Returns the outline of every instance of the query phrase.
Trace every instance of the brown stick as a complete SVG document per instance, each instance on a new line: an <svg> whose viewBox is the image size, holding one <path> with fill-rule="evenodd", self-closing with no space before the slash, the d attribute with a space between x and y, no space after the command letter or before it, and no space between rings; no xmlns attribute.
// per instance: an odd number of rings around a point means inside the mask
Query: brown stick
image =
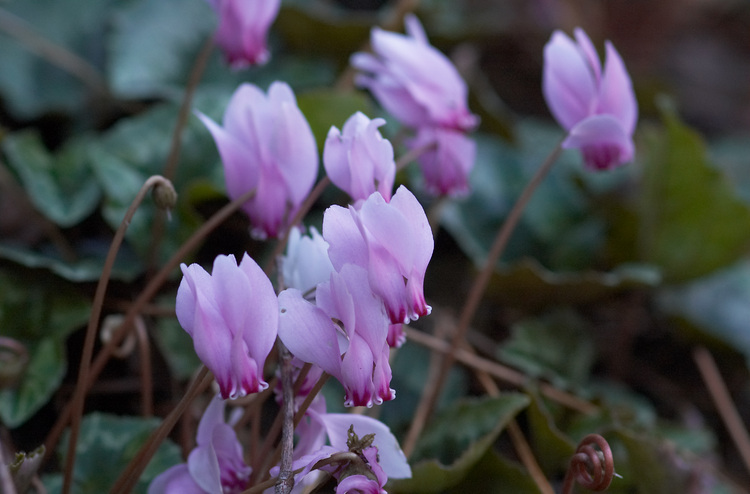
<svg viewBox="0 0 750 494"><path fill-rule="evenodd" d="M693 356L706 386L727 429L738 450L748 472L750 472L750 436L738 412L714 359L708 350L703 347L699 347L694 350Z"/></svg>

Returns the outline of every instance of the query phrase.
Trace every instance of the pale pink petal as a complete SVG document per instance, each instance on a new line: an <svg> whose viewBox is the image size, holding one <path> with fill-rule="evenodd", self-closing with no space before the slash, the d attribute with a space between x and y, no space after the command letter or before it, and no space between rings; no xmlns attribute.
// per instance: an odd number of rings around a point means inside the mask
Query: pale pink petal
<svg viewBox="0 0 750 494"><path fill-rule="evenodd" d="M148 490L148 494L205 494L205 491L195 482L190 474L187 465L183 463L172 467L158 475L150 484Z"/></svg>
<svg viewBox="0 0 750 494"><path fill-rule="evenodd" d="M345 263L352 263L366 268L368 264L367 255L367 246L354 219L356 213L351 210L334 205L326 209L323 220L322 235L329 245L329 256L335 269L340 269Z"/></svg>
<svg viewBox="0 0 750 494"><path fill-rule="evenodd" d="M611 114L618 119L625 132L630 135L633 133L637 119L638 109L630 77L620 55L611 43L606 42L606 62L600 92L599 113Z"/></svg>
<svg viewBox="0 0 750 494"><path fill-rule="evenodd" d="M545 99L550 110L559 123L567 130L592 113L596 95L596 80L587 60L583 58L577 45L567 36L559 31L555 31L549 43L545 46L544 53L543 89Z"/></svg>
<svg viewBox="0 0 750 494"><path fill-rule="evenodd" d="M360 474L351 475L341 480L336 489L336 494L380 494L382 491L377 481Z"/></svg>
<svg viewBox="0 0 750 494"><path fill-rule="evenodd" d="M373 418L356 414L340 414L331 413L319 415L319 419L324 423L332 447L340 451L344 451L348 449L346 445L348 428L353 425L354 431L360 438L371 433L375 434L373 446L377 447L380 458L379 463L389 478L411 478L411 470L404 454L400 447L396 438L385 424Z"/></svg>
<svg viewBox="0 0 750 494"><path fill-rule="evenodd" d="M298 289L287 289L279 294L279 337L292 354L304 362L314 363L330 374L340 380L341 354L334 325L324 311L304 300Z"/></svg>

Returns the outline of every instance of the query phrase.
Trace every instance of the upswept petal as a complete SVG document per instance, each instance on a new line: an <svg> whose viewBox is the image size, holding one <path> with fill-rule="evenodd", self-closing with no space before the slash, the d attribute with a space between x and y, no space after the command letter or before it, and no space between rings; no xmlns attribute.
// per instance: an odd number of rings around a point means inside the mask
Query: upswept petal
<svg viewBox="0 0 750 494"><path fill-rule="evenodd" d="M413 235L412 228L417 225L411 225L403 214L393 204L387 203L379 193L373 193L364 203L359 212L359 217L364 230L370 251L376 246L380 247L390 254L404 277L412 265L415 257L415 247L413 243Z"/></svg>
<svg viewBox="0 0 750 494"><path fill-rule="evenodd" d="M286 289L279 294L279 336L284 344L296 357L305 362L316 364L328 373L341 380L341 353L335 327L330 319L323 310L311 304L303 299L301 292L295 289Z"/></svg>
<svg viewBox="0 0 750 494"><path fill-rule="evenodd" d="M243 333L243 338L248 348L250 356L257 362L265 361L272 349L276 339L278 324L278 300L273 285L260 267L246 252L239 265L240 270L247 278L252 288L252 303L248 303L247 297L243 297L247 308L247 324ZM264 331L253 331L252 328L269 328Z"/></svg>
<svg viewBox="0 0 750 494"><path fill-rule="evenodd" d="M328 256L328 244L313 226L309 228L310 235L303 235L300 228L295 227L291 229L286 254L282 259L281 268L285 287L296 288L304 294L315 288L319 284L329 280L333 267Z"/></svg>
<svg viewBox="0 0 750 494"><path fill-rule="evenodd" d="M374 359L370 348L357 332L350 336L348 349L341 362L341 381L346 391L345 406L363 406L372 407L374 403L381 404L383 400L376 396L373 383L373 369L375 365Z"/></svg>
<svg viewBox="0 0 750 494"><path fill-rule="evenodd" d="M580 28L576 28L574 31L575 40L582 55L588 64L589 68L592 72L596 83L600 83L602 74L601 69L601 63L597 52L593 44L587 34Z"/></svg>
<svg viewBox="0 0 750 494"><path fill-rule="evenodd" d="M373 446L377 447L380 459L379 463L389 478L411 478L411 470L407 460L396 438L385 424L373 418L362 415L333 413L318 414L316 419L324 424L330 442L333 448L342 451L347 451L347 434L350 426L354 425L354 431L360 438L371 433L375 434Z"/></svg>
<svg viewBox="0 0 750 494"><path fill-rule="evenodd" d="M592 69L583 57L577 45L566 35L559 31L555 31L549 43L545 46L544 53L543 89L545 99L553 115L566 130L570 130L574 125L591 114L594 108L596 91L596 82Z"/></svg>
<svg viewBox="0 0 750 494"><path fill-rule="evenodd" d="M434 240L431 228L425 212L422 206L410 190L403 185L399 187L391 201L391 205L399 211L406 219L411 228L412 245L414 250L413 265L417 271L424 273L432 256L434 248Z"/></svg>
<svg viewBox="0 0 750 494"><path fill-rule="evenodd" d="M276 112L276 133L273 139L272 148L278 160L278 168L284 177L284 181L288 189L287 195L294 206L298 207L307 196L312 188L318 173L318 158L317 145L310 126L297 105L296 99L290 87L285 83L276 81L269 88L269 98Z"/></svg>
<svg viewBox="0 0 750 494"><path fill-rule="evenodd" d="M637 119L638 110L631 80L623 61L616 49L610 42L606 42L606 59L599 99L599 113L611 114L618 120L626 133L630 135L634 132Z"/></svg>
<svg viewBox="0 0 750 494"><path fill-rule="evenodd" d="M204 446L197 447L189 454L187 464L190 474L196 483L202 488L205 493L212 494L223 494L221 479L221 472L217 456L211 443Z"/></svg>
<svg viewBox="0 0 750 494"><path fill-rule="evenodd" d="M335 269L340 269L345 263L351 263L364 267L368 265L367 246L354 219L356 214L353 210L334 205L325 210L322 229L323 238L329 243L329 257Z"/></svg>
<svg viewBox="0 0 750 494"><path fill-rule="evenodd" d="M198 116L212 135L220 155L223 164L227 193L230 198L236 198L257 187L259 176L258 170L251 157L252 150L232 134L218 125L202 113L198 112Z"/></svg>

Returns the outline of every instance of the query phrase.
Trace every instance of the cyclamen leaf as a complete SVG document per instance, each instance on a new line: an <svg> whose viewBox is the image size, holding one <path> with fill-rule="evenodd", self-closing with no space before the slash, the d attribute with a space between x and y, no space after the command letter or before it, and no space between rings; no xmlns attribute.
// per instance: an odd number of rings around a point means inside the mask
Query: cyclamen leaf
<svg viewBox="0 0 750 494"><path fill-rule="evenodd" d="M417 460L412 466L412 478L389 482L389 492L401 493L437 493L459 484L479 461L509 421L528 405L530 401L528 397L519 393L507 393L495 398L487 397L474 400L463 400L438 417L424 433L415 451L415 458L425 458L421 461ZM430 458L437 452L442 456L437 459Z"/></svg>
<svg viewBox="0 0 750 494"><path fill-rule="evenodd" d="M86 153L87 142L86 138L72 140L54 155L47 150L40 137L35 131L21 131L4 137L2 147L8 158L8 163L18 175L31 201L46 217L62 227L69 227L75 225L91 213L97 206L101 195L101 191L89 168Z"/></svg>
<svg viewBox="0 0 750 494"><path fill-rule="evenodd" d="M662 105L663 127L648 132L640 217L640 253L643 260L662 266L666 281L677 282L699 277L730 263L745 253L750 241L750 207L740 199L722 174L708 162L705 143L697 133L679 121L675 114Z"/></svg>
<svg viewBox="0 0 750 494"><path fill-rule="evenodd" d="M80 494L96 494L109 491L120 474L159 424L159 419L151 418L120 417L101 413L94 413L84 417L76 449L77 459L73 476L73 491ZM170 467L181 462L180 449L168 439L161 444L133 491L137 493L145 493L148 485L156 476ZM50 494L60 493L62 476L57 474L44 477L44 482ZM62 460L67 453L67 432L56 451Z"/></svg>

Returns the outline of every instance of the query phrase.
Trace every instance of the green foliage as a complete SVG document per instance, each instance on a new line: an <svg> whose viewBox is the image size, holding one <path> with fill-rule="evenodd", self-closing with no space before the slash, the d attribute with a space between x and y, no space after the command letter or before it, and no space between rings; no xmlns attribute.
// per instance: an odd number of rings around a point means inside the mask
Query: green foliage
<svg viewBox="0 0 750 494"><path fill-rule="evenodd" d="M705 143L698 134L680 122L674 112L663 108L663 128L652 129L647 135L646 160L644 166L643 189L640 213L640 232L639 243L641 258L660 266L667 281L678 282L702 276L731 263L746 251L750 243L750 206L738 198L724 176L707 161Z"/></svg>
<svg viewBox="0 0 750 494"><path fill-rule="evenodd" d="M86 154L86 147L89 141L86 137L69 141L55 156L48 152L37 133L31 129L6 136L2 142L2 148L8 159L8 163L18 174L29 197L40 212L59 226L68 227L78 223L94 211L100 199L101 192L91 175Z"/></svg>
<svg viewBox="0 0 750 494"><path fill-rule="evenodd" d="M86 415L82 421L80 434L76 447L76 461L73 476L73 492L84 494L96 494L109 491L118 477L158 425L160 421L154 418L119 417L100 413ZM158 474L182 461L178 446L166 439L159 448L136 485L134 493L145 493L149 484ZM45 486L51 494L61 492L62 476L57 474L44 477ZM61 442L57 452L61 459L67 454L67 434Z"/></svg>
<svg viewBox="0 0 750 494"><path fill-rule="evenodd" d="M524 395L516 393L508 393L495 398L488 397L472 400L461 400L437 417L422 435L415 451L412 478L392 482L390 492L417 493L437 493L458 485L483 458L491 445L509 422L528 405L529 399Z"/></svg>
<svg viewBox="0 0 750 494"><path fill-rule="evenodd" d="M594 357L594 344L587 336L589 330L582 319L574 312L561 310L542 317L523 320L513 325L511 337L501 346L498 356L499 360L522 370L530 377L547 379L557 387L564 388L577 387L584 384L589 376Z"/></svg>
<svg viewBox="0 0 750 494"><path fill-rule="evenodd" d="M65 342L70 333L85 323L88 318L89 302L65 284L48 276L36 277L17 271L4 270L0 272L0 335L16 339L27 348L29 361L19 383L13 388L0 390L0 420L9 427L14 428L22 424L48 401L61 383L67 369Z"/></svg>
<svg viewBox="0 0 750 494"><path fill-rule="evenodd" d="M747 329L747 322L750 317L750 263L745 260L709 275L681 285L669 287L660 291L656 300L661 310L665 313L684 322L693 330L692 335L696 330L712 339L719 340L738 352L742 353L750 366L750 335Z"/></svg>

